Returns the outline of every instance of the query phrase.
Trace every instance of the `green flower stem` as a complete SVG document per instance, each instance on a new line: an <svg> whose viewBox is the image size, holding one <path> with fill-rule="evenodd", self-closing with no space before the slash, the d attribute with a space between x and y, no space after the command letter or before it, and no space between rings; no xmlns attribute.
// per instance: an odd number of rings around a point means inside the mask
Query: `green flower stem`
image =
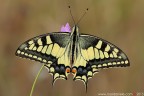
<svg viewBox="0 0 144 96"><path fill-rule="evenodd" d="M36 82L44 66L44 64L43 64L36 76L31 89L30 96L32 96L33 92L33 91L35 87Z"/></svg>

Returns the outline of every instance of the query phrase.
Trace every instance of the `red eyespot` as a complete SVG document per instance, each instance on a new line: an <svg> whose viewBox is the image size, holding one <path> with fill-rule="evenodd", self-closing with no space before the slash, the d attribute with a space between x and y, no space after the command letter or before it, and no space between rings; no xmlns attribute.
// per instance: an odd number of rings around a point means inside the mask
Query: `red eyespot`
<svg viewBox="0 0 144 96"><path fill-rule="evenodd" d="M69 73L70 73L70 68L66 68L66 72Z"/></svg>
<svg viewBox="0 0 144 96"><path fill-rule="evenodd" d="M74 75L77 71L77 69L75 68L74 69L73 67L72 72Z"/></svg>

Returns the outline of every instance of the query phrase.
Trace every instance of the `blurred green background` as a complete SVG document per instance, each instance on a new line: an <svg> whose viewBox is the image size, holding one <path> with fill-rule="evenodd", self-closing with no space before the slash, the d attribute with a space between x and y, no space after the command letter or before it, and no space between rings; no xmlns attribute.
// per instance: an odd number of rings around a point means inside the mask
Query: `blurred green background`
<svg viewBox="0 0 144 96"><path fill-rule="evenodd" d="M112 93L119 92L130 93L144 92L144 0L70 0L71 9L75 20L78 21L78 20L84 12L87 7L89 8L89 11L79 24L80 32L94 35L103 38L116 45L124 51L128 56L131 62L131 66L126 68L118 68L106 69L102 70L91 79L89 81L87 96L96 96L100 93L105 93L107 92ZM69 12L67 0L0 0L0 96L29 96L30 90L35 77L42 64L41 63L20 58L15 56L15 52L19 45L25 41L35 36L46 33L51 32L60 31L61 26L69 22L72 28L73 22ZM85 89L83 83L79 81L73 82L72 75L69 75L69 79L67 81L63 80L59 80L56 82L54 87L52 87L52 75L48 74L47 69L44 68L36 84L33 96L85 96Z"/></svg>

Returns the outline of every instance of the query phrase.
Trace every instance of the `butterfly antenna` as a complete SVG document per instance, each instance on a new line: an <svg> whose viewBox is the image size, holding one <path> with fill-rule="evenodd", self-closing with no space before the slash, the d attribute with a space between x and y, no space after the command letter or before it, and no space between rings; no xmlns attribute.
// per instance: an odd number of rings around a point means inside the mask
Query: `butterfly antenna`
<svg viewBox="0 0 144 96"><path fill-rule="evenodd" d="M74 25L76 24L74 18L72 14L70 3L70 0L67 0L67 2L70 14L72 18Z"/></svg>
<svg viewBox="0 0 144 96"><path fill-rule="evenodd" d="M75 24L76 24L74 18L72 14L71 8L70 4L68 7L70 12L70 14L74 23Z"/></svg>
<svg viewBox="0 0 144 96"><path fill-rule="evenodd" d="M79 23L86 14L87 13L89 9L87 8L85 11L76 24L77 26Z"/></svg>

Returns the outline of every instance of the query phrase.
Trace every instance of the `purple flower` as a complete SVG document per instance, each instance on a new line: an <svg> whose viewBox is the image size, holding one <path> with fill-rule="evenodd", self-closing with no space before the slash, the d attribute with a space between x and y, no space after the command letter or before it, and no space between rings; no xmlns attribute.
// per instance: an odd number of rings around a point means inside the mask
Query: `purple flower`
<svg viewBox="0 0 144 96"><path fill-rule="evenodd" d="M65 27L64 25L62 25L61 30L61 32L71 32L71 27L70 29L69 23L66 23Z"/></svg>

